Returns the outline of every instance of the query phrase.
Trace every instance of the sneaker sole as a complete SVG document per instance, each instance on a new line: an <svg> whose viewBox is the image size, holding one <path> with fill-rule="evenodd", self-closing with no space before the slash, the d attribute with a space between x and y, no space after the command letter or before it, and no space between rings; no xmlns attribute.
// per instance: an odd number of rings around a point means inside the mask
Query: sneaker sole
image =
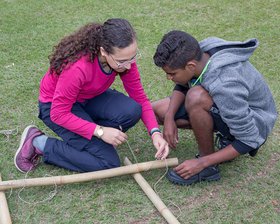
<svg viewBox="0 0 280 224"><path fill-rule="evenodd" d="M221 177L220 173L218 173L216 174L211 176L201 180L204 181L211 182L214 181L218 181L222 178Z"/></svg>
<svg viewBox="0 0 280 224"><path fill-rule="evenodd" d="M19 147L14 157L14 163L16 167L20 172L25 173L26 173L26 172L22 170L17 166L16 162L16 158L19 153L21 148L22 148L23 145L27 134L29 129L32 127L33 127L37 128L33 125L30 125L26 127L23 132L21 136L21 139Z"/></svg>
<svg viewBox="0 0 280 224"><path fill-rule="evenodd" d="M201 179L201 181L190 183L186 183L175 181L168 180L175 184L179 185L184 186L188 185L189 186L193 184L198 183L204 181L210 182L214 181L218 181L222 178L221 177L220 173L218 173L216 174L206 178Z"/></svg>

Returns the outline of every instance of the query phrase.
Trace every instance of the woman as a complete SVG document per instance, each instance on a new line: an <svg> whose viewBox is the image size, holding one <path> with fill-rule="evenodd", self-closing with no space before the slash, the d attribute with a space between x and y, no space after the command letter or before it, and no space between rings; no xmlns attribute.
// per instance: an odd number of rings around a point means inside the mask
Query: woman
<svg viewBox="0 0 280 224"><path fill-rule="evenodd" d="M87 24L71 35L63 38L59 44L54 47L54 52L50 57L50 67L47 73L43 78L40 85L39 102L39 118L63 140L48 137L34 126L28 126L23 132L19 148L15 155L14 161L17 168L22 172L26 172L35 168L41 154L45 163L52 164L75 171L84 172L106 169L120 166L120 160L115 149L118 145L127 140L127 136L124 132L135 125L141 118L152 137L153 143L157 151L155 157L160 160L167 157L169 150L167 142L163 139L150 103L144 92L137 67L136 62L140 57L137 46L137 39L136 34L129 22L123 19L116 18L107 20L104 24L94 23ZM125 89L130 97L109 88L119 74Z"/></svg>

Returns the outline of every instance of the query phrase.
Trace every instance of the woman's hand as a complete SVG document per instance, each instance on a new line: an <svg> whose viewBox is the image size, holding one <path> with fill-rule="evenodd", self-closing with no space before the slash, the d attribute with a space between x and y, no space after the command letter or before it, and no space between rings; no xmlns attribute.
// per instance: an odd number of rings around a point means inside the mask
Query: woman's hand
<svg viewBox="0 0 280 224"><path fill-rule="evenodd" d="M109 127L102 127L103 129L103 136L102 134L101 138L103 141L116 147L127 140L127 135L121 131L115 128ZM95 130L94 135L97 136L96 131L97 129L98 131L99 126L97 126Z"/></svg>
<svg viewBox="0 0 280 224"><path fill-rule="evenodd" d="M167 158L167 157L169 153L169 148L168 144L165 140L160 133L159 134L155 134L153 137L153 143L156 149L157 149L157 153L155 154L155 158L162 160Z"/></svg>

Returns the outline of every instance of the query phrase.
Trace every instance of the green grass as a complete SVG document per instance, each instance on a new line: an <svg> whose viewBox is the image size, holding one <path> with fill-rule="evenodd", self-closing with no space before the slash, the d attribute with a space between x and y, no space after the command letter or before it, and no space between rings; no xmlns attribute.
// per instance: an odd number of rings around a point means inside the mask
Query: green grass
<svg viewBox="0 0 280 224"><path fill-rule="evenodd" d="M279 61L280 56L279 39L280 4L278 0L259 0L245 1L241 0L213 1L201 0L195 1L163 0L159 1L145 0L102 0L83 0L79 1L69 0L52 1L28 0L24 1L14 0L0 0L0 130L14 130L8 139L4 134L0 134L0 168L3 180L22 179L25 175L17 171L13 163L13 157L19 143L21 133L26 126L32 123L36 125L49 135L55 136L37 117L38 105L37 107L39 83L49 66L47 57L51 52L52 47L63 37L85 24L92 21L103 22L110 17L120 17L128 19L137 31L139 48L144 56L138 64L142 77L142 83L149 98L154 101L167 96L172 92L173 84L165 79L164 73L153 64L152 58L156 48L163 35L173 29L183 30L201 40L209 36L216 36L230 40L246 40L253 37L260 39L260 44L250 60L263 75L273 93L279 111L280 94ZM279 120L276 125L270 137L254 159L246 155L230 163L221 165L222 180L218 182L202 183L187 187L173 185L164 178L157 187L160 196L181 223L280 223L280 207L272 204L275 199L280 205ZM8 199L8 203L13 223L164 223L164 220L130 175L90 182L59 186L57 194L53 199L42 204L26 204L19 199L17 194L18 190L14 190ZM133 149L139 148L140 152L136 155L139 162L154 160L155 150L143 124L139 123L128 132L129 142ZM197 149L197 145L191 131L180 131L178 149L172 151L170 157L178 157L180 161L193 157ZM46 198L53 187L37 187L24 190L21 194L22 199L32 202ZM74 172L43 164L28 177L41 177L46 175L66 175ZM152 186L164 173L164 169L141 173ZM121 160L127 155L133 162L127 143L118 147ZM120 91L124 91L121 83L118 79L113 86ZM169 200L179 206L182 212L172 205ZM7 198L10 191L6 191Z"/></svg>

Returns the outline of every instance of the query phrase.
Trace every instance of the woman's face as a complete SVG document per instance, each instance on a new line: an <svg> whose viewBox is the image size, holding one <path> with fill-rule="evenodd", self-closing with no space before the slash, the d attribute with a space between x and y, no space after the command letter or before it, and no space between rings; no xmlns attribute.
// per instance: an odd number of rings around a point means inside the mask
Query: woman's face
<svg viewBox="0 0 280 224"><path fill-rule="evenodd" d="M138 49L137 46L137 41L134 41L132 44L127 47L122 49L118 48L113 48L114 52L113 54L110 54L106 52L105 53L103 52L109 66L117 72L121 73L131 68L131 64L135 62L139 56L137 54Z"/></svg>

